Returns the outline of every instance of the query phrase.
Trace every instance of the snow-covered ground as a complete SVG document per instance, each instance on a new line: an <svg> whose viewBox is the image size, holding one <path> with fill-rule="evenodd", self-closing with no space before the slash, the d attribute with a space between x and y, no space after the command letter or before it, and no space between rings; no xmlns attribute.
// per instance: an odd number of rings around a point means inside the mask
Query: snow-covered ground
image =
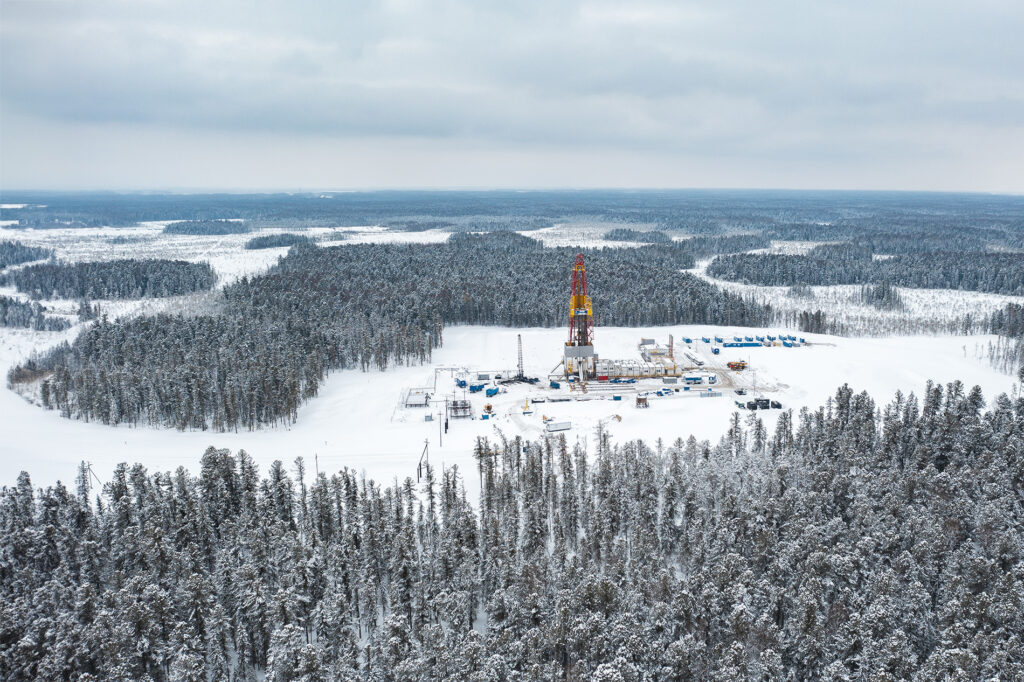
<svg viewBox="0 0 1024 682"><path fill-rule="evenodd" d="M122 227L35 229L0 228L0 241L15 240L28 245L53 249L59 259L75 262L107 260L126 258L159 258L209 262L217 272L222 285L240 277L264 271L288 251L288 247L246 250L243 245L253 237L286 232L306 235L325 245L348 243L439 243L448 239L450 233L437 230L414 232L393 231L379 226L313 228L301 230L261 230L249 233L225 235L166 235L161 232L171 220L145 222L135 227ZM344 240L331 239L338 234L344 234Z"/></svg>
<svg viewBox="0 0 1024 682"><path fill-rule="evenodd" d="M600 420L616 440L640 438L670 442L679 437L719 438L735 409L733 390L724 388L722 397L702 398L683 393L667 397L652 397L650 409L636 409L633 394L623 389L621 402L611 400L611 391L591 390L582 401L535 403L533 415L521 414L526 398L568 391L516 384L494 398L468 395L478 418L485 403L493 403L496 419L450 420L448 434L439 433L440 421L425 422L426 408L402 408L404 392L411 387L430 387L436 398L461 397L450 372L438 368L507 371L516 367L516 334L522 334L527 374L544 377L557 364L564 334L562 329L510 329L466 326L446 329L445 343L428 365L365 373L355 370L334 372L323 385L319 396L300 408L297 423L290 427L238 433L186 432L154 428L112 427L66 419L29 403L11 391L0 391L0 450L0 483L11 484L22 469L29 469L37 485L73 479L79 461L90 461L98 475L106 477L117 462L140 462L155 470L195 468L207 445L248 451L264 469L276 458L290 464L299 455L324 472L351 467L381 482L413 476L426 441L434 464L457 465L466 473L466 486L474 500L477 485L472 450L476 437L539 437L543 432L543 415L573 422L568 441L592 440ZM722 374L722 378L781 401L787 409L819 405L843 382L868 391L879 401L888 401L896 390L920 392L928 378L943 382L958 379L982 386L988 396L1013 389L1013 380L985 366L976 357L976 345L988 342L987 337L929 337L862 340L807 335L812 345L800 348L724 349L720 356L712 356L698 340L695 348L711 363L722 365L729 359L747 358L753 371ZM650 329L598 328L596 345L603 358L638 358L636 345L642 335L664 342L669 336L728 334L734 329L703 327L674 327ZM33 345L32 333L7 331L0 349L0 364L7 367ZM780 411L756 412L772 424Z"/></svg>
<svg viewBox="0 0 1024 682"><path fill-rule="evenodd" d="M535 239L549 247L579 247L594 248L617 247L638 247L648 245L640 242L612 241L603 239L604 234L613 229L627 227L638 230L653 230L658 228L653 224L629 224L595 221L574 221L557 224L549 227L534 230L519 231L519 234Z"/></svg>
<svg viewBox="0 0 1024 682"><path fill-rule="evenodd" d="M803 311L822 310L830 321L834 320L845 324L851 334L878 336L910 333L946 333L968 314L977 322L982 322L987 315L1004 308L1009 303L1024 303L1024 297L971 291L895 287L904 303L903 310L881 310L861 303L859 299L860 285L810 286L814 298L794 297L789 295L790 288L783 286L766 286L742 284L712 277L705 272L713 259L703 259L694 269L687 271L723 289L771 306L777 311L798 314ZM783 246L778 248L806 248L807 242L789 242L798 246Z"/></svg>
<svg viewBox="0 0 1024 682"><path fill-rule="evenodd" d="M264 468L277 458L290 463L299 455L325 472L351 466L382 482L414 475L426 441L432 463L461 466L473 500L477 484L471 452L476 437L541 437L544 415L573 422L567 439L593 441L596 427L602 422L615 439L719 438L735 409L733 384L781 401L787 409L819 405L843 382L868 391L880 402L888 401L896 390L920 392L928 379L980 384L989 397L1012 388L1012 378L992 370L983 356L992 336L941 336L852 339L805 335L814 344L803 348L726 349L715 357L699 341L694 349L721 372L722 397L698 398L693 392L651 399L650 409L636 409L632 391L621 390L622 401L611 400L612 390L591 389L581 401L536 403L532 415L521 414L526 398L552 394L545 378L559 360L565 330L449 327L430 364L378 372L338 371L325 380L318 397L304 405L294 426L240 433L184 432L154 428L114 427L68 420L32 404L10 390L0 390L0 485L12 483L21 470L28 469L37 485L72 479L81 460L91 461L98 476L106 477L117 462L140 462L155 470L196 466L206 446L247 450ZM58 257L73 261L129 257L159 257L210 261L223 283L263 270L287 252L285 248L248 251L242 247L252 234L202 237L160 234L167 220L134 227L54 230L0 230L0 238L56 249ZM403 408L402 399L407 389L429 386L435 398L458 397L450 369L510 371L516 363L516 335L522 333L527 374L544 378L540 386L512 385L496 397L470 396L477 418L488 401L495 407L495 420L450 420L448 434L439 433L439 421L425 422L426 408ZM602 358L638 359L638 338L653 337L664 343L671 332L679 345L684 337L751 335L753 330L680 326L654 329L597 328L596 346ZM1001 305L1008 297L966 293L902 290L911 314L942 319L967 311L975 314ZM0 372L34 353L74 337L81 327L58 333L0 328ZM449 237L443 231L399 232L375 226L302 230L325 244L337 233L345 233L345 242L437 243ZM216 291L171 299L98 302L111 317L167 311L201 311L216 305ZM575 223L527 233L549 244L599 245L607 224L585 226L581 237ZM816 305L851 314L848 287L816 287ZM715 281L723 287L782 305L787 299L784 288L749 287ZM737 374L724 370L724 362L743 357L754 371ZM75 301L46 301L54 313L72 315ZM780 412L775 410L756 413L772 423ZM865 309L876 322L882 313Z"/></svg>

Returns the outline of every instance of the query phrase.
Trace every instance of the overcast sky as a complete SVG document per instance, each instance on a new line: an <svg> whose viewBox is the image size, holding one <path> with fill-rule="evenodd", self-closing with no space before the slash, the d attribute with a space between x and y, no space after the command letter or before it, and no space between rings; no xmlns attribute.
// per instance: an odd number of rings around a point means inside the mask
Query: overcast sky
<svg viewBox="0 0 1024 682"><path fill-rule="evenodd" d="M559 0L347 1L0 0L0 188L336 189L378 187L725 187L919 189L1024 192L1024 2L798 1L565 3Z"/></svg>

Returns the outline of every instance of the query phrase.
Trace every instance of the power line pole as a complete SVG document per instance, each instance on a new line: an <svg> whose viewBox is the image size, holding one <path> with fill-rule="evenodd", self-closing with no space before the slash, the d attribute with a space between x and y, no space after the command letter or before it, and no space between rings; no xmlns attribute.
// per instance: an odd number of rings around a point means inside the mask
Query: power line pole
<svg viewBox="0 0 1024 682"><path fill-rule="evenodd" d="M525 377L524 369L523 354L521 334L517 334L518 356L518 371L517 378L521 380Z"/></svg>

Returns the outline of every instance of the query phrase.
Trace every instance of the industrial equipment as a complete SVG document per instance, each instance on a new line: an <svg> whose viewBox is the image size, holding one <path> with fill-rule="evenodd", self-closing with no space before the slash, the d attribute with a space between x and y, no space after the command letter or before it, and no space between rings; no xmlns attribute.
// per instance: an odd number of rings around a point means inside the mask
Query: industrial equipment
<svg viewBox="0 0 1024 682"><path fill-rule="evenodd" d="M566 376L578 376L582 383L595 375L596 356L593 345L593 309L591 299L587 293L586 270L583 254L578 254L574 263L571 284L569 326L569 339L566 343L564 354L564 367Z"/></svg>

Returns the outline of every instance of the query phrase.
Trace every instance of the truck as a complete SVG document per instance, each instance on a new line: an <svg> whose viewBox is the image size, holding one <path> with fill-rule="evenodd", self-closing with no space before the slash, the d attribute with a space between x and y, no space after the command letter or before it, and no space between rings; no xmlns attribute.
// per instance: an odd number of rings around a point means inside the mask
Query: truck
<svg viewBox="0 0 1024 682"><path fill-rule="evenodd" d="M708 337L702 337L702 342L708 344L712 343L711 342L711 339Z"/></svg>
<svg viewBox="0 0 1024 682"><path fill-rule="evenodd" d="M717 343L723 343L724 339L722 338L724 337L716 336L715 335L714 340Z"/></svg>
<svg viewBox="0 0 1024 682"><path fill-rule="evenodd" d="M456 383L457 387L462 388L466 388L467 386L467 380L465 379L456 379Z"/></svg>
<svg viewBox="0 0 1024 682"><path fill-rule="evenodd" d="M499 388L495 387L485 389L485 396L490 397L496 396L499 392Z"/></svg>
<svg viewBox="0 0 1024 682"><path fill-rule="evenodd" d="M484 384L474 384L469 386L469 393L476 393L482 391L484 388Z"/></svg>
<svg viewBox="0 0 1024 682"><path fill-rule="evenodd" d="M746 361L739 360L741 361L731 361L727 363L727 367L732 370L737 371L741 371L746 369L748 365Z"/></svg>

